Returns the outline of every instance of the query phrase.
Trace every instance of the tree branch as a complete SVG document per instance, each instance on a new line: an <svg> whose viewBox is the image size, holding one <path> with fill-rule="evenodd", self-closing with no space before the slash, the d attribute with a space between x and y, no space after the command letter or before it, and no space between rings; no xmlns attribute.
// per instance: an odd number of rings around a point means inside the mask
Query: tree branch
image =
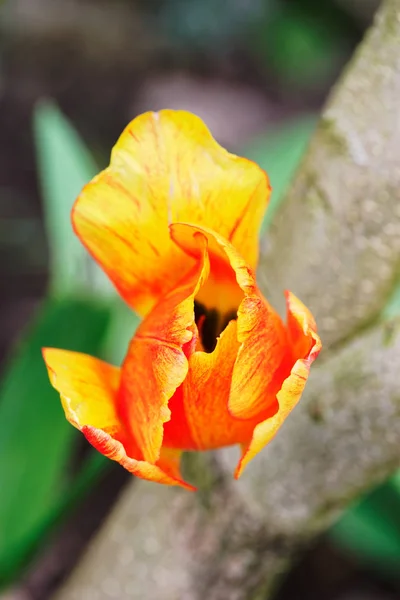
<svg viewBox="0 0 400 600"><path fill-rule="evenodd" d="M325 347L344 339L374 319L386 302L400 273L400 32L400 0L386 0L378 13L374 25L357 51L331 96L305 158L287 196L264 242L264 254L259 277L267 296L275 306L282 305L282 289L290 289L310 307L316 317Z"/></svg>
<svg viewBox="0 0 400 600"><path fill-rule="evenodd" d="M400 168L400 1L387 0L380 10L374 24L332 96L307 155L270 234L259 274L269 287L268 297L276 302L284 286L290 288L312 307L320 324L323 339L332 349L313 369L304 399L273 442L254 460L239 483L230 478L234 463L231 450L220 452L218 462L213 455L192 455L189 462L202 491L194 494L137 481L128 488L75 573L58 596L58 600L154 599L161 600L246 600L267 598L295 553L338 515L355 496L388 477L399 463L397 442L400 437L400 397L398 378L400 363L400 331L398 323L379 323L366 327L380 312L393 287L400 268Z"/></svg>
<svg viewBox="0 0 400 600"><path fill-rule="evenodd" d="M223 453L223 465L215 465L212 455L197 457L197 464L191 466L196 474L202 493L193 494L138 481L126 491L80 566L57 600L105 599L113 597L110 590L115 590L115 598L172 600L176 598L222 600L248 600L270 589L295 551L329 524L351 500L368 487L390 475L399 463L398 442L400 438L400 395L398 381L400 346L400 326L391 330L388 325L382 325L354 340L319 367L309 384L307 397L287 422L275 440L252 464L239 482L233 482L230 475L234 461L229 450ZM229 475L226 465L229 457Z"/></svg>

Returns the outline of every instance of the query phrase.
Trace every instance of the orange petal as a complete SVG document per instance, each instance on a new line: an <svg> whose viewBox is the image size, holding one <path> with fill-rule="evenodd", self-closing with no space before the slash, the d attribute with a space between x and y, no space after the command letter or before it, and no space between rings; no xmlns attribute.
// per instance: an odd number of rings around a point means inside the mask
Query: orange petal
<svg viewBox="0 0 400 600"><path fill-rule="evenodd" d="M164 444L174 446L182 444L185 449L192 450L207 450L247 441L251 436L255 426L259 422L255 419L246 421L232 417L228 410L228 402L233 369L239 345L237 338L237 325L235 321L231 321L219 338L215 349L212 353L196 352L189 358L189 371L187 376L178 392L171 401L170 406L172 413L172 420L165 424Z"/></svg>
<svg viewBox="0 0 400 600"><path fill-rule="evenodd" d="M127 455L124 445L119 441L113 438L103 430L89 426L85 426L81 428L87 440L100 452L107 457L119 463L128 471L134 475L143 479L170 485L178 485L193 492L196 488L182 480L179 467L181 452L167 449L162 449L158 462L155 464L131 458Z"/></svg>
<svg viewBox="0 0 400 600"><path fill-rule="evenodd" d="M287 331L281 319L264 298L257 287L254 273L236 249L228 241L207 228L201 228L188 224L176 223L171 226L171 236L186 252L191 253L193 230L200 231L207 236L210 257L215 256L236 276L236 290L241 290L241 300L238 311L237 330L237 338L239 342L236 361L233 369L229 401L229 409L233 417L244 419L252 419L257 416L261 417L265 411L270 412L271 406L276 405L275 397L281 386L284 379L289 375L293 360ZM227 295L232 296L233 283L229 288L222 289ZM208 292L208 281L200 292L204 295ZM212 296L205 301L212 302Z"/></svg>
<svg viewBox="0 0 400 600"><path fill-rule="evenodd" d="M321 350L321 341L317 333L317 327L313 316L309 310L293 293L286 291L285 293L287 308L287 326L291 343L294 357L303 357L308 355L312 348L314 348L313 352L316 353L313 359L313 361Z"/></svg>
<svg viewBox="0 0 400 600"><path fill-rule="evenodd" d="M178 454L172 455L170 450L161 456L156 466L141 460L136 460L133 456L140 457L139 450L134 439L128 436L125 429L116 412L115 403L120 380L120 369L93 357L80 353L48 348L44 348L43 354L48 370L51 383L59 391L66 416L70 423L83 432L88 441L104 455L118 462L130 472L142 478L173 485L180 485L188 489L193 489L181 479L179 471Z"/></svg>
<svg viewBox="0 0 400 600"><path fill-rule="evenodd" d="M177 286L172 292L166 295L140 325L131 343L122 368L121 385L119 395L119 413L130 432L136 440L145 459L154 464L158 460L163 438L164 423L170 420L169 400L186 377L188 370L187 355L194 351L196 330L194 319L194 298L199 288L208 276L208 262L204 236L195 232L194 244L201 256L197 261L197 265ZM199 244L203 246L200 251Z"/></svg>
<svg viewBox="0 0 400 600"><path fill-rule="evenodd" d="M242 457L235 471L235 478L239 477L250 460L273 439L286 418L299 401L307 381L311 365L320 352L321 342L317 333L314 319L306 307L290 292L286 293L287 302L289 335L292 345L292 349L296 359L289 376L284 380L281 388L277 395L279 408L276 414L270 418L262 421L255 427L251 442L242 445Z"/></svg>
<svg viewBox="0 0 400 600"><path fill-rule="evenodd" d="M202 121L188 112L165 110L158 113L147 113L133 120L124 131L113 150L109 167L84 188L75 205L73 213L73 223L77 233L87 248L103 267L125 300L144 316L165 293L176 285L182 271L187 269L188 259L170 240L167 224L177 221L186 221L211 228L232 242L251 266L255 267L258 257L258 232L269 198L270 188L267 176L255 163L231 154L218 145Z"/></svg>
<svg viewBox="0 0 400 600"><path fill-rule="evenodd" d="M239 418L249 419L261 415L268 405L275 402L275 397L281 386L284 379L289 373L293 362L287 334L281 319L258 291L254 295L248 296L241 303L238 313L238 339L241 343L238 353L232 377L232 383L229 401L229 409L233 415Z"/></svg>

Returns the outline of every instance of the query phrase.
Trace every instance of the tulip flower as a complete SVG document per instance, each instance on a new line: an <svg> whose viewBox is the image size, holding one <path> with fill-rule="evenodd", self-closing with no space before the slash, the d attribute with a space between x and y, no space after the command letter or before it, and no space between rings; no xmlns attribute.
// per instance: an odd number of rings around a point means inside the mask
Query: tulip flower
<svg viewBox="0 0 400 600"><path fill-rule="evenodd" d="M111 280L124 300L143 317L120 368L78 352L47 348L43 352L52 385L59 391L66 417L96 449L140 478L194 489L180 475L181 452L207 450L238 444L242 453L234 475L238 478L249 461L272 439L301 397L311 366L321 347L314 320L308 309L290 292L286 292L287 314L286 324L262 295L255 280L259 230L271 191L267 175L255 163L226 152L213 138L201 119L187 112L166 110L139 116L128 125L113 150L110 165L84 187L73 208L72 217L74 231Z"/></svg>

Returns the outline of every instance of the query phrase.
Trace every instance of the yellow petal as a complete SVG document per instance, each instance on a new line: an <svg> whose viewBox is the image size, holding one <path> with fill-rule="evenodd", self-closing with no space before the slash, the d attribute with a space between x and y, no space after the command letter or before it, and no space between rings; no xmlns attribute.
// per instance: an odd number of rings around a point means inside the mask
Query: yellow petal
<svg viewBox="0 0 400 600"><path fill-rule="evenodd" d="M118 462L131 473L141 478L172 485L180 485L188 489L194 489L182 480L179 470L179 452L166 451L161 453L159 461L155 465L142 460L135 440L129 436L116 411L116 398L120 380L120 369L93 357L81 353L48 348L44 348L43 354L48 370L51 383L59 391L66 416L70 423L80 430L95 448L110 459Z"/></svg>
<svg viewBox="0 0 400 600"><path fill-rule="evenodd" d="M115 400L120 381L120 369L96 358L82 353L50 348L45 348L42 353L47 367L51 384L60 394L63 407L68 421L75 427L79 429L84 425L89 425L102 429L112 436L121 430L121 425L115 409Z"/></svg>
<svg viewBox="0 0 400 600"><path fill-rule="evenodd" d="M181 272L188 269L188 258L169 238L168 224L177 221L186 221L211 228L229 240L239 251L250 266L255 267L258 259L258 235L261 222L269 198L270 188L267 176L255 163L231 154L218 145L202 121L188 112L165 110L158 113L147 113L133 120L124 131L112 153L110 166L84 188L74 207L73 222L76 232L89 250L102 266L127 302L144 316L165 293L176 285Z"/></svg>

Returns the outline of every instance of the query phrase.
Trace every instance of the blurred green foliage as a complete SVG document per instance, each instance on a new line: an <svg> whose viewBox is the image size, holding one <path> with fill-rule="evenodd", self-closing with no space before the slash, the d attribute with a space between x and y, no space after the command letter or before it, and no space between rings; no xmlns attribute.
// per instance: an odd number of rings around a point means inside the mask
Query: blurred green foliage
<svg viewBox="0 0 400 600"><path fill-rule="evenodd" d="M271 10L275 0L249 0L245 2L241 0L230 0L228 7L226 2L215 2L215 0L170 0L160 3L158 18L160 29L166 33L176 46L194 49L203 49L207 52L218 47L218 52L223 54L230 50L234 41L241 37L246 30L260 20L264 21Z"/></svg>
<svg viewBox="0 0 400 600"><path fill-rule="evenodd" d="M73 231L70 216L73 202L85 184L99 171L88 149L77 132L52 102L42 101L36 105L33 122L38 168L41 185L46 229L50 252L50 294L57 296L75 296L111 298L114 294L113 288L99 267L91 258Z"/></svg>
<svg viewBox="0 0 400 600"><path fill-rule="evenodd" d="M41 353L42 346L52 346L92 353L98 352L110 317L109 311L104 307L80 300L61 300L49 299L42 305L31 326L11 358L2 381L0 392L0 480L1 484L0 507L0 584L8 580L23 563L35 547L39 536L69 491L73 481L70 467L77 433L65 420L57 392L51 387Z"/></svg>
<svg viewBox="0 0 400 600"><path fill-rule="evenodd" d="M393 579L398 579L400 570L400 471L394 477L370 493L344 514L337 524L332 528L330 533L332 541L344 548L360 561L379 570L384 575Z"/></svg>
<svg viewBox="0 0 400 600"><path fill-rule="evenodd" d="M73 202L83 186L98 170L80 137L60 111L51 102L41 102L34 113L34 130L38 159L38 167L43 193L46 227L50 249L50 292L9 359L0 387L0 586L10 582L18 573L48 532L82 496L110 462L93 450L82 466L74 464L78 434L65 419L57 392L51 387L41 353L41 347L50 346L79 351L103 357L117 364L121 361L139 320L117 297L108 281L74 235L71 227L70 214Z"/></svg>
<svg viewBox="0 0 400 600"><path fill-rule="evenodd" d="M211 0L169 0L158 3L158 10L150 9L159 29L179 51L184 48L186 57L200 52L217 60L235 53L238 47L253 58L261 73L272 74L279 84L279 88L294 89L296 93L323 89L337 73L357 34L357 24L333 1L319 2L315 0L288 0L284 2L280 0L232 0L228 3Z"/></svg>
<svg viewBox="0 0 400 600"><path fill-rule="evenodd" d="M273 72L283 86L295 89L296 91L319 88L332 79L350 43L352 30L351 24L332 3L318 3L310 1L301 3L297 2L275 3L272 10L265 12L262 19L257 20L250 29L248 38L249 46L258 60L263 62L269 71Z"/></svg>
<svg viewBox="0 0 400 600"><path fill-rule="evenodd" d="M81 293L87 288L88 257L86 251L72 230L70 216L72 202L77 196L84 185L99 171L90 154L75 131L52 103L43 101L38 104L34 113L34 133L38 166L44 206L44 214L48 241L50 248L51 293L58 295Z"/></svg>

